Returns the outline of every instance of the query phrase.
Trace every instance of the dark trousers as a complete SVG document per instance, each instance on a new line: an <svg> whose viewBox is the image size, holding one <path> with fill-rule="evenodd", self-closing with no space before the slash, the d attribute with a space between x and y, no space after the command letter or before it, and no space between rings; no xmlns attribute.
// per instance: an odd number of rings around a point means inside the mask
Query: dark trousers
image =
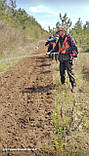
<svg viewBox="0 0 89 156"><path fill-rule="evenodd" d="M58 61L58 54L55 54L55 60Z"/></svg>
<svg viewBox="0 0 89 156"><path fill-rule="evenodd" d="M58 58L58 54L52 54L52 61L54 58L57 62Z"/></svg>
<svg viewBox="0 0 89 156"><path fill-rule="evenodd" d="M60 68L59 66L60 70L61 82L63 85L65 82L65 70L67 70L67 71L71 85L73 86L71 87L76 86L75 79L73 71L73 60L68 60L66 61L60 61Z"/></svg>

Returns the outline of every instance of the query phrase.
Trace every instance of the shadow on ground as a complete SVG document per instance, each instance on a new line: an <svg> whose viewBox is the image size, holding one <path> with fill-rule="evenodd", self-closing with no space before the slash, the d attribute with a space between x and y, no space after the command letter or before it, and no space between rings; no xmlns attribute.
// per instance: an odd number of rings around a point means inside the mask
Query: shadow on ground
<svg viewBox="0 0 89 156"><path fill-rule="evenodd" d="M53 84L48 84L50 85L42 86L35 86L37 87L34 86L29 88L25 88L22 92L23 93L32 93L41 92L45 92L49 91L50 88L52 91L53 87Z"/></svg>
<svg viewBox="0 0 89 156"><path fill-rule="evenodd" d="M43 64L38 67L48 66L51 66L51 64Z"/></svg>
<svg viewBox="0 0 89 156"><path fill-rule="evenodd" d="M48 74L52 72L49 70L47 71L42 72L39 74Z"/></svg>

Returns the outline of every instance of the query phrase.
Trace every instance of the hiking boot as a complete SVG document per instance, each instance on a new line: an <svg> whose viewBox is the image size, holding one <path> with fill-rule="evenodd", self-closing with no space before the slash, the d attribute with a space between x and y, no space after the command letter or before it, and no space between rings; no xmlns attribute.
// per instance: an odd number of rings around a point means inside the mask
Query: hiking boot
<svg viewBox="0 0 89 156"><path fill-rule="evenodd" d="M76 93L77 91L77 90L76 86L73 86L71 90L72 93Z"/></svg>
<svg viewBox="0 0 89 156"><path fill-rule="evenodd" d="M66 85L66 83L63 83L61 86L63 90L65 89Z"/></svg>
<svg viewBox="0 0 89 156"><path fill-rule="evenodd" d="M64 86L67 84L65 82L60 84L62 84L62 86Z"/></svg>

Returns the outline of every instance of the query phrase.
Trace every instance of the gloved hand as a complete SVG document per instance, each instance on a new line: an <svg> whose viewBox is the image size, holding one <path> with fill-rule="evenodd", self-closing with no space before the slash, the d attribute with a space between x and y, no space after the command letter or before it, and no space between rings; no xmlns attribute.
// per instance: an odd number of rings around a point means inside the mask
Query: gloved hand
<svg viewBox="0 0 89 156"><path fill-rule="evenodd" d="M66 52L66 50L62 50L62 52L60 53L65 54Z"/></svg>
<svg viewBox="0 0 89 156"><path fill-rule="evenodd" d="M45 45L46 47L49 43L49 41L46 41Z"/></svg>

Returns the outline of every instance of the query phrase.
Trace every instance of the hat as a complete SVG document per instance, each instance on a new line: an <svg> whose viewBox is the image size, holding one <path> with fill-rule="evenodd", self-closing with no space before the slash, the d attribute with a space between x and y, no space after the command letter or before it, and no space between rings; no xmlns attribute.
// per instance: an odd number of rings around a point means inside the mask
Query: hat
<svg viewBox="0 0 89 156"><path fill-rule="evenodd" d="M66 28L67 27L61 26L59 27L59 31L65 31L66 32L67 31Z"/></svg>
<svg viewBox="0 0 89 156"><path fill-rule="evenodd" d="M53 38L53 35L51 35L50 34L49 39Z"/></svg>
<svg viewBox="0 0 89 156"><path fill-rule="evenodd" d="M54 34L57 36L59 36L59 31L58 31Z"/></svg>
<svg viewBox="0 0 89 156"><path fill-rule="evenodd" d="M55 34L59 34L58 30L56 33L55 31Z"/></svg>

